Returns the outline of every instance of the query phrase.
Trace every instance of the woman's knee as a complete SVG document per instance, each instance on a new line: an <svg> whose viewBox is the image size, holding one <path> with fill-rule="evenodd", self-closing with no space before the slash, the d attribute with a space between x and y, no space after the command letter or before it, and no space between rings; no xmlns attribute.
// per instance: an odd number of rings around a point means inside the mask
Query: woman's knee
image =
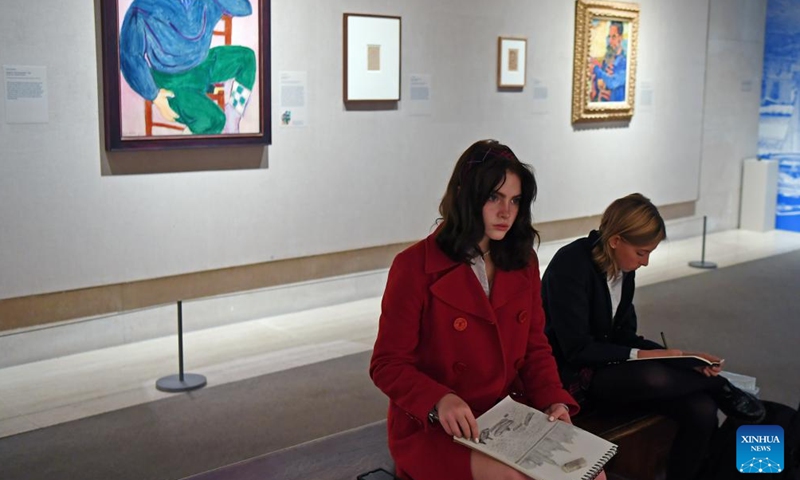
<svg viewBox="0 0 800 480"><path fill-rule="evenodd" d="M671 370L655 362L633 362L605 368L596 373L591 386L591 394L601 399L614 399L621 396L630 397L635 400L664 398L669 397L675 385L675 381L671 374Z"/></svg>
<svg viewBox="0 0 800 480"><path fill-rule="evenodd" d="M642 382L643 386L653 392L659 393L657 396L666 396L673 391L677 382L673 369L654 363L655 364L644 364L639 381Z"/></svg>
<svg viewBox="0 0 800 480"><path fill-rule="evenodd" d="M471 453L471 468L473 480L530 480L530 478L502 463L479 452L473 450Z"/></svg>

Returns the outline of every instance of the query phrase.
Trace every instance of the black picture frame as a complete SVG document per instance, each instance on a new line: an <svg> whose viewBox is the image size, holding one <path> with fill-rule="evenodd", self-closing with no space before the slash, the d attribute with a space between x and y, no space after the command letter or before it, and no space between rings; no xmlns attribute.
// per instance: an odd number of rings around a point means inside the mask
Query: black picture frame
<svg viewBox="0 0 800 480"><path fill-rule="evenodd" d="M258 15L258 53L256 57L256 78L253 90L258 90L258 105L247 104L247 109L257 109L259 126L257 132L242 133L150 135L146 133L148 126L143 127L145 133L141 135L127 135L123 134L122 105L122 88L124 80L121 74L120 63L120 0L101 0L101 24L102 64L105 146L107 151L134 150L151 150L241 146L262 144L267 145L271 143L271 85L270 0L249 0L253 4L258 4L258 12L252 12ZM145 112L150 107L142 97ZM237 17L233 17L230 21L235 22Z"/></svg>

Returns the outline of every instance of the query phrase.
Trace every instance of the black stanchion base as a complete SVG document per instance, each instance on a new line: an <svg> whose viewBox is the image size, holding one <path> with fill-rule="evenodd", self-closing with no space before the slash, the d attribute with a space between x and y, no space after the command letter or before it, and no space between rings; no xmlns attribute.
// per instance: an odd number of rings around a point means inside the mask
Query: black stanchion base
<svg viewBox="0 0 800 480"><path fill-rule="evenodd" d="M156 383L157 390L171 393L188 391L198 389L204 387L207 383L206 379L203 375L186 373L183 377L183 382L180 378L180 374L172 375L160 378Z"/></svg>
<svg viewBox="0 0 800 480"><path fill-rule="evenodd" d="M688 265L695 268L709 269L713 269L717 268L717 264L712 262L700 261L692 261L688 263Z"/></svg>

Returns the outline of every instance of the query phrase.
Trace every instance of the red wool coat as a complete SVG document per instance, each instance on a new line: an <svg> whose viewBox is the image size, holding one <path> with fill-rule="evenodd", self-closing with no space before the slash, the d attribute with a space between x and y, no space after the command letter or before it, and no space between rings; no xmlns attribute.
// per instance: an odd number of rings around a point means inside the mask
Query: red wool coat
<svg viewBox="0 0 800 480"><path fill-rule="evenodd" d="M486 296L471 266L454 262L441 251L432 235L397 255L392 265L383 298L379 329L370 366L370 374L374 382L390 399L387 424L389 447L396 464L398 476L415 480L471 480L469 449L453 442L438 424L432 426L427 419L428 412L446 394L452 391L468 403L477 417L514 390L523 389L523 401L542 411L554 403L566 403L574 414L579 406L562 387L550 346L543 332L544 320L540 291L538 260L534 255L528 267L514 271L496 271L490 297Z"/></svg>

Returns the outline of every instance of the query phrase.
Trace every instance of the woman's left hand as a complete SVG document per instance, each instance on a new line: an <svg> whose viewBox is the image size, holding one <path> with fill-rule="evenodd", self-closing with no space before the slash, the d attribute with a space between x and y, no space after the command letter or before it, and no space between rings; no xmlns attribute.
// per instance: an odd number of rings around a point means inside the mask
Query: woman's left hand
<svg viewBox="0 0 800 480"><path fill-rule="evenodd" d="M722 365L724 362L724 360L717 356L702 352L686 352L687 355L692 355L700 357L705 359L711 362L716 364L716 366L697 367L696 370L701 373L708 377L717 376L722 370Z"/></svg>
<svg viewBox="0 0 800 480"><path fill-rule="evenodd" d="M569 414L568 408L565 404L561 403L554 403L543 412L548 415L550 421L561 420L567 423L572 424Z"/></svg>

